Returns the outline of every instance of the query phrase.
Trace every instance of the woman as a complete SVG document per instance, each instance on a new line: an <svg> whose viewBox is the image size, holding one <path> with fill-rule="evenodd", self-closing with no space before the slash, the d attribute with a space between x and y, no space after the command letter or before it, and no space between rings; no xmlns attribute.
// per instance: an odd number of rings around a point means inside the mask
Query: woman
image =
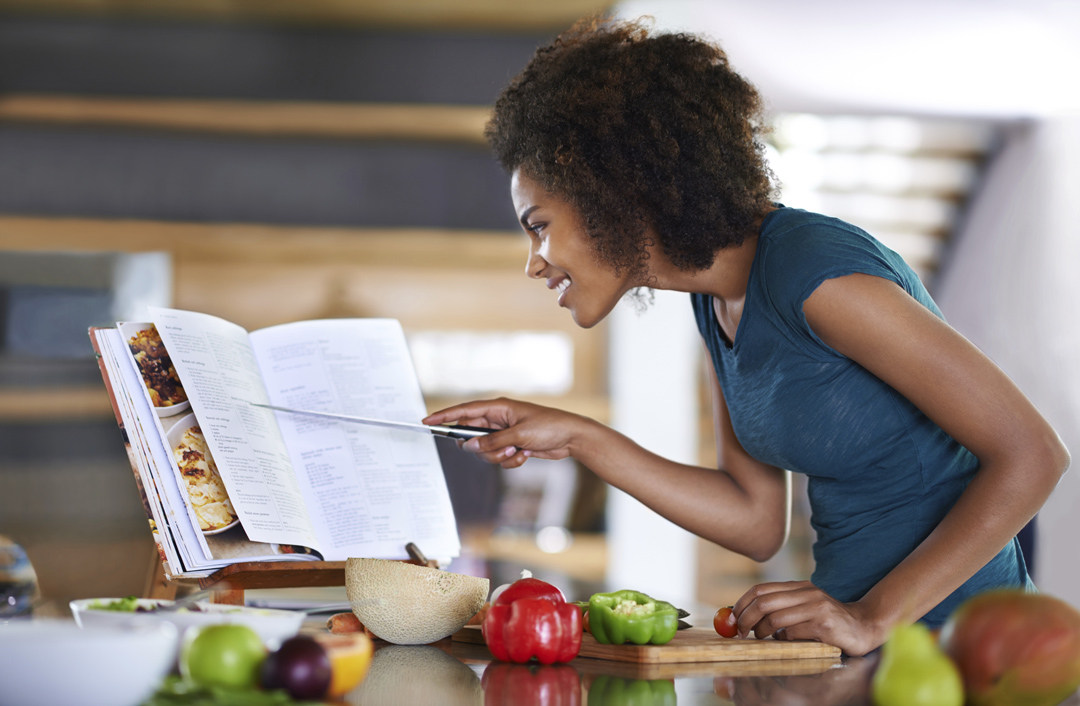
<svg viewBox="0 0 1080 706"><path fill-rule="evenodd" d="M753 88L730 69L720 48L687 35L653 35L636 23L595 22L576 26L542 49L499 98L486 134L511 178L512 202L530 241L527 276L543 280L579 325L588 329L602 320L625 294L641 287L688 292L711 362L719 469L693 467L658 457L596 421L554 409L503 399L457 405L427 417L428 424L456 422L499 429L463 447L510 469L531 457L556 459L570 456L681 527L760 562L783 545L790 520L790 471L806 473L816 537L813 580L757 584L735 606L740 635L822 640L858 656L883 644L891 625L917 619L938 626L965 596L996 586L1031 587L1015 535L1040 508L1069 464L1067 452L1048 423L999 369L946 323L919 280L897 255L851 224L772 203L772 185L759 140L761 103Z"/></svg>

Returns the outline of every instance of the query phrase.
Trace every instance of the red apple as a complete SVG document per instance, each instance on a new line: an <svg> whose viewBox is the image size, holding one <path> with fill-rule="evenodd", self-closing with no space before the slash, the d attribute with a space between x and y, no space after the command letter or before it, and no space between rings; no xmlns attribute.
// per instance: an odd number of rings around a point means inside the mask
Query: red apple
<svg viewBox="0 0 1080 706"><path fill-rule="evenodd" d="M941 632L940 641L944 650L956 663L962 675L969 703L975 706L1000 706L1022 704L1026 706L1055 706L1080 687L1080 612L1063 601L1048 595L1014 590L995 590L979 594L967 600L951 615Z"/></svg>

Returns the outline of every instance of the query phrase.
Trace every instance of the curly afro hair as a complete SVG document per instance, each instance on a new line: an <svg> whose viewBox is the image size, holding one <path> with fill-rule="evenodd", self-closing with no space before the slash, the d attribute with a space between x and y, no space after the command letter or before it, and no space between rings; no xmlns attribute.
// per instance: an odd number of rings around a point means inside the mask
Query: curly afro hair
<svg viewBox="0 0 1080 706"><path fill-rule="evenodd" d="M651 226L665 255L681 270L700 270L711 266L720 248L742 243L771 205L774 181L764 158L762 102L753 86L731 70L725 53L716 45L687 34L651 34L643 23L591 18L578 23L541 48L499 97L484 133L506 171L520 170L550 192L572 204L581 214L600 258L618 271L645 272L647 229Z"/></svg>

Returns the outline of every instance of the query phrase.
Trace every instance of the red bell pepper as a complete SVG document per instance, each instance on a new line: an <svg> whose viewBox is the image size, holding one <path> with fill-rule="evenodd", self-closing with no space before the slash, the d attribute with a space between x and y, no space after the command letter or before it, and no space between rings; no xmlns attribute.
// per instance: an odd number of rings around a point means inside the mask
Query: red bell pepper
<svg viewBox="0 0 1080 706"><path fill-rule="evenodd" d="M565 602L565 598L561 591L556 586L532 577L528 571L523 571L523 577L497 590L498 595L493 598L492 605L498 605L509 604L523 598L544 598L559 603Z"/></svg>
<svg viewBox="0 0 1080 706"><path fill-rule="evenodd" d="M557 588L536 579L526 578L513 583L498 596L489 609L482 625L482 632L489 649L496 660L523 663L535 658L542 664L570 661L576 657L580 649L582 635L581 612L577 606L562 599L562 594Z"/></svg>

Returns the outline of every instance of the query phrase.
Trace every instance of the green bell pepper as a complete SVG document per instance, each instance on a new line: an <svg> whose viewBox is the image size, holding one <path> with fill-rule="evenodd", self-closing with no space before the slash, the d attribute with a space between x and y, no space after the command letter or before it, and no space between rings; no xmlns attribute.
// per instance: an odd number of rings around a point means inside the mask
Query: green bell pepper
<svg viewBox="0 0 1080 706"><path fill-rule="evenodd" d="M600 644L622 644L628 641L639 645L648 644L662 645L670 641L675 635L678 628L679 610L670 603L656 600L643 593L628 590L609 593L598 593L591 596L589 602L589 619L590 631Z"/></svg>

